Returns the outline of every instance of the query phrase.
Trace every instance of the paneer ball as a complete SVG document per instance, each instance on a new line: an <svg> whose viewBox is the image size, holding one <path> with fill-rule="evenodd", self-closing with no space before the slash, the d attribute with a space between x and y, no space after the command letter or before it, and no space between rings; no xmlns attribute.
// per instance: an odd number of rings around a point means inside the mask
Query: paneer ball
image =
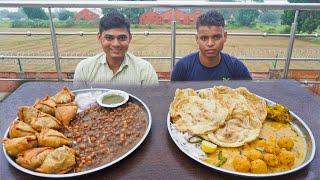
<svg viewBox="0 0 320 180"><path fill-rule="evenodd" d="M267 165L271 167L275 167L279 165L279 161L277 156L273 154L267 153L263 155L263 159Z"/></svg>
<svg viewBox="0 0 320 180"><path fill-rule="evenodd" d="M289 151L293 148L294 144L293 140L289 137L285 136L282 136L282 137L278 139L278 143L277 143L280 148L284 148Z"/></svg>
<svg viewBox="0 0 320 180"><path fill-rule="evenodd" d="M254 173L260 174L265 173L269 172L268 171L266 163L262 160L260 159L258 159L251 162L251 172Z"/></svg>
<svg viewBox="0 0 320 180"><path fill-rule="evenodd" d="M251 164L247 157L239 155L240 156L236 156L233 160L232 163L235 170L239 172L249 172L251 167Z"/></svg>
<svg viewBox="0 0 320 180"><path fill-rule="evenodd" d="M255 149L250 149L245 151L245 156L247 156L247 158L251 161L258 159L261 159L262 157L262 153L259 151Z"/></svg>
<svg viewBox="0 0 320 180"><path fill-rule="evenodd" d="M295 158L294 153L286 150L287 149L282 148L279 154L279 159L280 163L284 165L291 166L294 164Z"/></svg>

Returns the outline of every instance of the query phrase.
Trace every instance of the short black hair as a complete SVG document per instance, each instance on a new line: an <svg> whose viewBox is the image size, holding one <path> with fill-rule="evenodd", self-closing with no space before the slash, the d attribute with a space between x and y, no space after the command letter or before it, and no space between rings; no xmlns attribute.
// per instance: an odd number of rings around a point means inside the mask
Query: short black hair
<svg viewBox="0 0 320 180"><path fill-rule="evenodd" d="M129 19L124 16L124 15L117 11L111 11L103 16L100 20L99 27L99 31L100 35L103 31L106 31L113 28L126 28L130 35L130 23Z"/></svg>
<svg viewBox="0 0 320 180"><path fill-rule="evenodd" d="M224 27L225 25L224 17L219 12L212 10L209 11L201 15L197 18L196 29L199 30L197 29L201 26L219 26Z"/></svg>

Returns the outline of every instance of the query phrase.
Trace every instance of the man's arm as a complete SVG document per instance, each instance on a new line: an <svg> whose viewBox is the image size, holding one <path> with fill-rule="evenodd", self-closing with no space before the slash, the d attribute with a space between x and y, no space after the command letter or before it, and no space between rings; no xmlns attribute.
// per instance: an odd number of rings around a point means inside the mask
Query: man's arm
<svg viewBox="0 0 320 180"><path fill-rule="evenodd" d="M238 60L234 69L236 76L232 78L234 78L236 80L252 80L251 74L250 73L247 67L239 60Z"/></svg>
<svg viewBox="0 0 320 180"><path fill-rule="evenodd" d="M76 68L75 70L73 82L84 82L85 80L83 77L83 71L81 63L79 63Z"/></svg>
<svg viewBox="0 0 320 180"><path fill-rule="evenodd" d="M152 65L148 63L148 65L146 69L145 70L145 74L141 85L146 86L154 86L159 84L158 79L158 77L155 70L154 69Z"/></svg>

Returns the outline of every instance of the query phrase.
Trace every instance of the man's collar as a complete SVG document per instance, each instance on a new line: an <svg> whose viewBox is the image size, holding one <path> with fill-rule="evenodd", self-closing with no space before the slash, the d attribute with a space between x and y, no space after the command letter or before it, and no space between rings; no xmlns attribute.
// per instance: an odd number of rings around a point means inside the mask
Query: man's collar
<svg viewBox="0 0 320 180"><path fill-rule="evenodd" d="M127 53L125 53L124 61L122 62L119 69L122 69L124 67L129 66L129 58ZM106 59L107 61L106 55L104 52L103 55L101 59L99 59L99 63L102 64L106 64Z"/></svg>

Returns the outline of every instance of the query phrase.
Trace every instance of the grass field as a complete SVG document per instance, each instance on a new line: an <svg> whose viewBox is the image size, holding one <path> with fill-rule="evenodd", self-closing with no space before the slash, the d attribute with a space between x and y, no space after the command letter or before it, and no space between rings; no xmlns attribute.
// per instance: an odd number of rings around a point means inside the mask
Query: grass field
<svg viewBox="0 0 320 180"><path fill-rule="evenodd" d="M284 37L243 37L229 36L225 45L224 51L232 55L239 57L285 57L287 52L288 38ZM53 55L50 36L7 36L0 35L0 55L24 55L31 56L36 55L51 56ZM58 43L59 51L61 56L92 56L102 51L100 45L94 35L88 36L60 36L58 38ZM138 56L170 56L171 49L170 44L170 36L134 36L130 46L129 51ZM301 58L320 58L320 44L305 40L296 39L295 42L292 57ZM23 71L55 71L54 60L21 60ZM183 56L198 49L193 36L177 36L176 56ZM273 67L272 61L244 61L251 72L266 72ZM320 69L320 61L316 62L308 62L304 61L296 62L291 61L290 69ZM11 71L18 71L17 61L13 60L0 60L0 71L4 72ZM150 60L157 71L170 71L170 60ZM66 72L72 71L80 60L63 60L61 63L62 70ZM49 29L34 29L10 28L0 27L0 32L10 31L25 32L29 31L34 32L49 32ZM71 28L67 29L57 29L57 32L95 32L97 29L84 29ZM132 29L131 32L157 31L166 32L170 32L170 29ZM258 30L244 29L233 29L228 32L259 32ZM284 68L284 61L278 61L276 68ZM194 31L189 29L189 30L178 29L177 31Z"/></svg>

